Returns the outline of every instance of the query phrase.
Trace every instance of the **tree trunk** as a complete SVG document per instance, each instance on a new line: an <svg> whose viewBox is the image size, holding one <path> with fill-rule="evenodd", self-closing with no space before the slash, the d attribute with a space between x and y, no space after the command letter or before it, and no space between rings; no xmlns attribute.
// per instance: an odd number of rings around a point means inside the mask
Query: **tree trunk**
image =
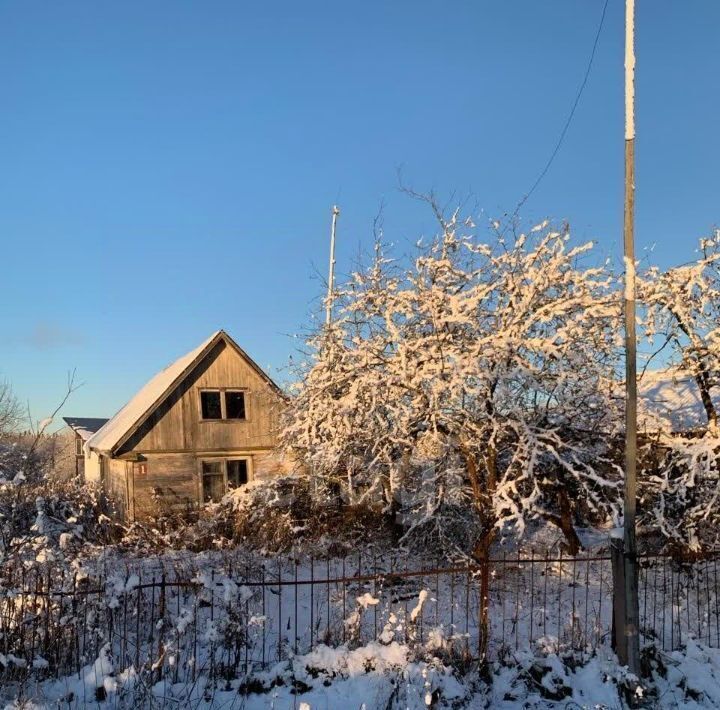
<svg viewBox="0 0 720 710"><path fill-rule="evenodd" d="M672 308L669 308L670 312L677 322L680 329L686 336L690 342L692 350L691 351L697 365L697 372L693 375L699 389L702 403L709 423L713 427L717 425L717 413L710 392L710 374L706 364L702 357L703 346L693 334L690 329Z"/></svg>
<svg viewBox="0 0 720 710"><path fill-rule="evenodd" d="M580 540L574 527L572 509L568 495L565 490L559 490L557 496L560 515L548 514L544 516L547 520L557 526L562 532L565 538L567 552L572 556L576 556L582 547Z"/></svg>
<svg viewBox="0 0 720 710"><path fill-rule="evenodd" d="M700 391L701 399L708 419L708 423L712 426L717 425L717 414L710 393L708 372L704 371L700 372L695 375L695 379ZM704 369L704 362L702 366Z"/></svg>
<svg viewBox="0 0 720 710"><path fill-rule="evenodd" d="M476 547L473 556L478 560L480 568L480 596L478 654L481 662L486 659L490 635L489 620L489 593L491 572L490 555L491 547L495 537L495 528L493 527L486 532Z"/></svg>
<svg viewBox="0 0 720 710"><path fill-rule="evenodd" d="M476 459L467 447L461 446L466 463L466 467L473 492L475 508L484 528L484 533L473 551L473 557L478 561L480 569L480 599L478 653L480 662L486 658L490 634L489 623L489 593L491 572L490 555L491 546L495 538L496 528L492 505L492 500L497 484L497 451L493 445L488 445L485 454L484 460L486 472L486 480L484 490L480 480Z"/></svg>
<svg viewBox="0 0 720 710"><path fill-rule="evenodd" d="M401 509L401 503L397 498L394 491L387 480L383 480L383 486L384 508L383 513L389 523L393 540L396 542L402 537L403 531L402 525L398 519L398 515Z"/></svg>

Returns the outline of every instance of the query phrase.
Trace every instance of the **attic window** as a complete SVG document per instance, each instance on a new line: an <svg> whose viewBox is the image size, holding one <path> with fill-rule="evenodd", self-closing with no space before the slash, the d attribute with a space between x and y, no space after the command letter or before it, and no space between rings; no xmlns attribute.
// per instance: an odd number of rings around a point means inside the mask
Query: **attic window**
<svg viewBox="0 0 720 710"><path fill-rule="evenodd" d="M219 389L205 389L199 391L201 419L209 421L230 420L247 420L245 391L238 389L217 388Z"/></svg>
<svg viewBox="0 0 720 710"><path fill-rule="evenodd" d="M245 408L245 396L243 391L225 391L225 418L230 419L246 419Z"/></svg>
<svg viewBox="0 0 720 710"><path fill-rule="evenodd" d="M210 420L218 419L222 419L221 399L221 395L220 391L214 391L206 390L200 392L202 418Z"/></svg>

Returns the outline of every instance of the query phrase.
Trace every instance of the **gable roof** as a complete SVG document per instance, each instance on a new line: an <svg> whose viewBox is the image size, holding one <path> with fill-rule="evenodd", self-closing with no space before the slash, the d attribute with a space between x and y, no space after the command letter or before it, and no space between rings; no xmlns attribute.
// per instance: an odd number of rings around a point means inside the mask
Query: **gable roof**
<svg viewBox="0 0 720 710"><path fill-rule="evenodd" d="M639 424L648 429L656 429L659 422L663 422L674 432L689 431L707 426L707 418L698 387L693 376L686 372L673 368L663 370L647 371L639 382ZM720 393L715 389L710 393L716 406L720 409Z"/></svg>
<svg viewBox="0 0 720 710"><path fill-rule="evenodd" d="M70 417L63 417L63 419L72 430L79 435L82 440L86 441L104 425L109 421L108 418L92 418Z"/></svg>
<svg viewBox="0 0 720 710"><path fill-rule="evenodd" d="M91 449L103 452L110 452L124 442L155 410L177 387L192 371L208 352L218 343L222 341L235 350L269 386L280 394L280 389L272 379L245 353L225 331L218 330L196 348L184 355L156 375L138 391L136 395L87 441L87 445Z"/></svg>

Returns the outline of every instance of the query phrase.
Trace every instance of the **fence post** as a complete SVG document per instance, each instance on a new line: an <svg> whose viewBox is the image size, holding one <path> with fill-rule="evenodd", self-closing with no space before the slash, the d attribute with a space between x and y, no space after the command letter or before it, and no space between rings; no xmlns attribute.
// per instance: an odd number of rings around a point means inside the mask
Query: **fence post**
<svg viewBox="0 0 720 710"><path fill-rule="evenodd" d="M159 634L158 643L158 654L156 662L158 665L157 683L163 679L163 673L165 649L164 639L165 627L166 601L166 580L165 569L163 568L161 580L158 617L158 623L157 625Z"/></svg>
<svg viewBox="0 0 720 710"><path fill-rule="evenodd" d="M622 538L611 538L610 543L611 562L613 582L613 605L612 628L612 647L623 665L627 665L627 650L625 620L625 574L624 543Z"/></svg>
<svg viewBox="0 0 720 710"><path fill-rule="evenodd" d="M489 545L485 544L483 547L483 553L480 562L480 597L479 620L479 659L480 663L484 663L487 657L489 642L489 596L491 569ZM506 566L503 567L502 575L506 574Z"/></svg>

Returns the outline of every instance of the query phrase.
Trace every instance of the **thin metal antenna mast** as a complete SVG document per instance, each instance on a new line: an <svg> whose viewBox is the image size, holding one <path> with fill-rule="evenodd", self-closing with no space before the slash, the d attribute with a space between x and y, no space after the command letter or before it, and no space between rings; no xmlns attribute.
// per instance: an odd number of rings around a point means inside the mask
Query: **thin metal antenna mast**
<svg viewBox="0 0 720 710"><path fill-rule="evenodd" d="M637 445L636 286L636 269L634 239L634 201L635 183L634 156L635 122L634 110L635 98L635 62L634 39L635 0L626 0L625 83L625 186L624 209L624 251L625 273L624 306L626 365L626 410L624 530L625 648L626 657L622 659L633 673L640 676L638 579L636 533L636 506L637 488L636 479Z"/></svg>
<svg viewBox="0 0 720 710"><path fill-rule="evenodd" d="M335 253L336 229L337 219L340 213L339 209L335 204L332 209L332 219L329 262L328 288L326 302L326 326L330 325L332 318L332 310L334 290Z"/></svg>

